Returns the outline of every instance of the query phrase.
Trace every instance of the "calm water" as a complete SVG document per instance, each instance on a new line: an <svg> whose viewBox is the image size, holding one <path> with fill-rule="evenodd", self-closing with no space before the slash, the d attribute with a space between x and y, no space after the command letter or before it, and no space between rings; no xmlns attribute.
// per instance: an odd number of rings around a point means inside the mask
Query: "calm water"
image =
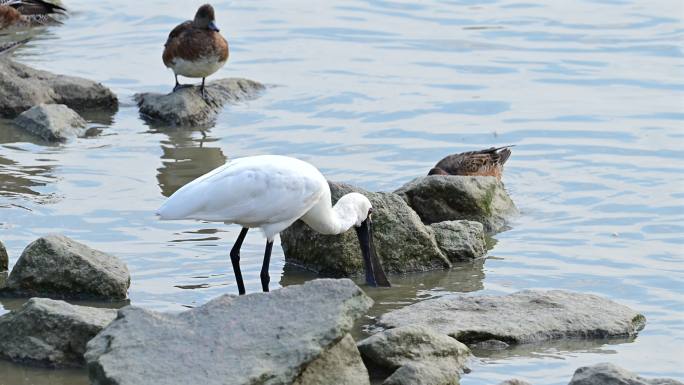
<svg viewBox="0 0 684 385"><path fill-rule="evenodd" d="M507 293L528 288L559 288L601 294L644 312L649 323L636 340L563 343L529 347L477 359L463 385L491 384L514 376L539 384L566 384L577 367L608 360L648 376L669 376L684 380L684 224L684 52L684 4L677 0L522 1L497 0L417 1L236 1L216 3L218 24L231 43L231 62L214 77L244 76L273 86L259 100L228 107L215 126L205 131L148 126L139 117L131 95L145 91L169 92L174 80L159 58L168 30L193 14L200 2L101 0L96 2L69 0L72 17L61 27L48 29L17 54L18 60L42 69L100 80L119 94L122 104L116 115L89 115L102 134L59 146L47 145L0 122L0 239L7 245L12 265L29 242L47 233L59 232L125 259L132 273L131 303L160 311L179 311L236 289L227 253L240 228L192 221L158 222L152 212L176 188L233 157L271 153L297 156L316 164L330 179L350 182L374 190L392 190L423 173L445 154L497 145L516 144L503 181L522 213L509 231L498 235L487 260L450 271L396 278L392 291L368 291L379 302L372 315L422 299L454 292ZM0 362L0 384L87 384L85 372L36 370ZM243 267L248 291L258 291L263 239L257 230L249 234L243 251ZM275 247L271 271L273 286L301 282L307 276L284 266L282 249ZM2 300L0 314L19 304Z"/></svg>

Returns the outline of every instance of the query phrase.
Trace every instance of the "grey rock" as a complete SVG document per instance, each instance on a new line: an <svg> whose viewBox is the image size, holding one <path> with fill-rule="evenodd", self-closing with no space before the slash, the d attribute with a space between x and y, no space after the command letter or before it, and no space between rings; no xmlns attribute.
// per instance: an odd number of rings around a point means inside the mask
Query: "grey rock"
<svg viewBox="0 0 684 385"><path fill-rule="evenodd" d="M61 367L76 367L85 365L84 356L86 343L98 333L116 317L116 310L108 309L103 309L72 305L65 302L42 298L32 298L19 309L6 314L0 317L0 357L23 363Z"/></svg>
<svg viewBox="0 0 684 385"><path fill-rule="evenodd" d="M9 258L6 249L2 243L1 241L0 243L0 272L3 272L8 270Z"/></svg>
<svg viewBox="0 0 684 385"><path fill-rule="evenodd" d="M370 367L380 368L389 371L395 371L383 384L457 384L460 374L464 369L471 352L465 345L450 337L423 326L405 326L380 332L358 343L358 347L361 354Z"/></svg>
<svg viewBox="0 0 684 385"><path fill-rule="evenodd" d="M79 114L65 105L59 104L42 104L33 107L22 113L14 120L14 124L48 141L64 142L68 139L84 135L87 129L87 123Z"/></svg>
<svg viewBox="0 0 684 385"><path fill-rule="evenodd" d="M319 358L307 365L303 371L292 385L322 385L326 384L347 385L370 385L370 381L368 372L360 356L353 338L348 333L342 340L321 354Z"/></svg>
<svg viewBox="0 0 684 385"><path fill-rule="evenodd" d="M261 84L251 80L236 78L229 78L209 82L205 88L206 98L202 97L199 86L186 87L168 94L148 93L136 94L135 98L143 117L150 121L177 126L198 126L207 125L213 122L225 103L251 100L257 98L266 87Z"/></svg>
<svg viewBox="0 0 684 385"><path fill-rule="evenodd" d="M13 118L32 107L39 104L64 104L75 110L92 109L101 109L116 110L118 103L116 96L106 87L101 84L83 78L53 74L49 72L34 69L6 58L0 58L0 117Z"/></svg>
<svg viewBox="0 0 684 385"><path fill-rule="evenodd" d="M398 369L381 384L384 385L458 385L460 377L457 371L442 362L427 364L419 362L415 362L403 366Z"/></svg>
<svg viewBox="0 0 684 385"><path fill-rule="evenodd" d="M466 344L470 344L491 339L496 339L511 344L531 343L564 338L588 338L632 337L645 326L645 317L631 309L605 298L594 295L555 290L548 291L534 290L527 290L508 295L500 296L470 296L458 295L423 301L382 315L379 320L379 326L387 328L395 328L408 325L423 325L449 335Z"/></svg>
<svg viewBox="0 0 684 385"><path fill-rule="evenodd" d="M0 273L0 292L2 292L2 290L6 288L7 284L8 273L7 271L3 271L1 272Z"/></svg>
<svg viewBox="0 0 684 385"><path fill-rule="evenodd" d="M634 373L626 370L620 367L610 363L600 363L592 366L578 368L575 372L569 384L570 385L684 385L682 382L672 379L660 378L648 379L641 377Z"/></svg>
<svg viewBox="0 0 684 385"><path fill-rule="evenodd" d="M130 285L130 275L125 264L116 257L93 249L87 246L61 235L48 235L33 242L27 246L13 268L9 276L7 289L11 295L44 296L62 298L88 298L108 300L119 300L127 298L127 291Z"/></svg>
<svg viewBox="0 0 684 385"><path fill-rule="evenodd" d="M358 378L366 378L360 384L367 384L368 374L364 367L358 365L358 350L351 348L349 339L345 340L355 321L371 307L372 301L350 280L323 279L281 289L268 293L256 293L238 297L225 295L197 308L178 314L163 314L131 306L121 309L117 319L88 343L86 357L91 381L94 385L103 384L114 385L139 384L142 377L147 385L176 384L291 384L304 374L302 385L324 384L317 380L326 369L330 373L345 362L352 363L354 369L362 372L349 374L351 378L337 378L335 384L350 384ZM350 371L339 371L336 376ZM336 355L325 358L326 353Z"/></svg>
<svg viewBox="0 0 684 385"><path fill-rule="evenodd" d="M502 230L505 226L509 217L517 214L518 210L506 191L503 184L494 177L474 176L449 176L435 175L417 178L398 189L395 193L399 194L418 214L424 222L430 224L450 220L459 220L464 219L481 222L488 233L494 233Z"/></svg>
<svg viewBox="0 0 684 385"><path fill-rule="evenodd" d="M451 262L462 262L484 257L487 252L487 247L483 225L478 222L463 220L457 221L447 221L430 224L430 227L433 231L438 247Z"/></svg>
<svg viewBox="0 0 684 385"><path fill-rule="evenodd" d="M470 234L474 230L467 225L446 225L435 228L424 225L416 213L396 194L381 192L371 192L343 183L329 182L333 205L342 196L350 192L358 192L367 196L373 205L373 238L377 253L382 262L385 271L389 273L404 273L448 268L452 266L449 257L456 259L466 258L469 250L481 251L481 237L474 235L466 240L473 241L473 245L467 246L463 244L444 251L440 249L436 239L436 232L442 236L448 234L459 235ZM298 221L281 233L281 242L287 262L300 266L326 276L340 277L355 276L363 273L363 262L359 243L355 231L351 230L339 235L322 235L311 230L303 221ZM442 243L448 247L453 246L447 242Z"/></svg>
<svg viewBox="0 0 684 385"><path fill-rule="evenodd" d="M506 380L498 384L499 385L531 385L530 383L523 380L517 379L508 379L510 380Z"/></svg>

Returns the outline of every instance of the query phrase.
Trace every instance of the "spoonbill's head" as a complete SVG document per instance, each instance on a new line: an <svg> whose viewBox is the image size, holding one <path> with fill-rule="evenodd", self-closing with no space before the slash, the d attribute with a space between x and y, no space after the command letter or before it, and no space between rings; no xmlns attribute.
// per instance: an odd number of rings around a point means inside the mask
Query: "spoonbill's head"
<svg viewBox="0 0 684 385"><path fill-rule="evenodd" d="M215 12L213 6L209 4L205 4L200 7L196 13L193 22L193 26L197 28L210 30L218 32L220 31L215 22Z"/></svg>
<svg viewBox="0 0 684 385"><path fill-rule="evenodd" d="M355 228L361 247L362 254L364 261L365 275L367 284L374 287L380 286L385 287L390 287L391 285L385 274L380 261L377 256L373 240L372 223L372 218L373 208L371 203L365 195L353 193L355 202L355 210L357 213L357 221Z"/></svg>

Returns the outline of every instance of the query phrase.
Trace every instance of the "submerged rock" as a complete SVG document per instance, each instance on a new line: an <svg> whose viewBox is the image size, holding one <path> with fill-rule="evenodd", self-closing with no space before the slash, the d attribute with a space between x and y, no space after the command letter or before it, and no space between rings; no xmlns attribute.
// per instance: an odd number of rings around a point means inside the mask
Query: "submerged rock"
<svg viewBox="0 0 684 385"><path fill-rule="evenodd" d="M62 142L75 137L84 135L87 129L87 123L79 114L65 105L59 104L43 104L33 107L19 115L14 121L14 124L48 141L55 141Z"/></svg>
<svg viewBox="0 0 684 385"><path fill-rule="evenodd" d="M126 265L116 257L93 249L87 246L61 235L51 235L40 238L28 245L13 268L9 276L7 289L12 295L43 296L62 298L89 298L109 300L119 300L127 298L127 291L130 284L130 276Z"/></svg>
<svg viewBox="0 0 684 385"><path fill-rule="evenodd" d="M346 193L359 192L368 197L373 206L373 238L377 253L381 260L385 271L389 273L400 273L433 270L452 267L450 257L458 260L467 258L469 249L473 257L480 257L485 254L484 243L484 234L468 238L474 244L466 246L448 248L443 252L434 236L436 232L442 235L448 233L457 235L470 234L477 231L468 225L458 224L447 224L433 228L424 225L416 213L395 193L371 192L343 183L329 182L333 204ZM363 262L360 247L356 233L353 229L339 235L322 235L312 230L303 221L298 221L281 233L281 241L286 261L306 268L327 276L353 276L363 273ZM454 246L444 242L445 247Z"/></svg>
<svg viewBox="0 0 684 385"><path fill-rule="evenodd" d="M503 229L508 218L518 213L517 208L505 190L503 184L494 177L472 176L450 176L434 175L417 178L395 191L418 213L423 222L430 224L443 221L464 219L481 222L488 233L494 233Z"/></svg>
<svg viewBox="0 0 684 385"><path fill-rule="evenodd" d="M510 380L506 380L498 384L499 385L531 385L530 383L519 379L508 379Z"/></svg>
<svg viewBox="0 0 684 385"><path fill-rule="evenodd" d="M206 84L205 90L206 98L202 98L199 86L189 86L168 94L144 93L135 95L135 99L139 106L141 115L149 120L170 125L185 126L199 126L206 125L212 122L220 111L225 103L245 101L257 98L265 88L262 84L247 79L233 78L215 80Z"/></svg>
<svg viewBox="0 0 684 385"><path fill-rule="evenodd" d="M139 384L142 377L147 385L164 384L230 384L234 385L263 383L308 385L321 384L369 384L368 374L348 334L356 320L370 308L372 301L350 280L323 279L311 281L299 286L291 286L268 293L256 293L238 297L225 295L197 308L178 314L164 314L130 306L120 310L118 318L88 344L86 358L92 383L114 385Z"/></svg>
<svg viewBox="0 0 684 385"><path fill-rule="evenodd" d="M19 309L6 314L0 317L0 357L19 362L57 367L66 367L83 366L85 362L83 356L86 347L86 343L98 333L116 317L116 310L95 308L71 305L63 301L58 301L42 298L32 298Z"/></svg>
<svg viewBox="0 0 684 385"><path fill-rule="evenodd" d="M408 325L423 325L451 336L466 344L471 344L492 339L503 341L509 344L530 343L565 338L589 338L634 337L645 324L645 317L631 309L607 299L594 295L555 290L547 291L528 290L501 296L450 296L420 302L382 315L379 320L379 326L387 328L395 328Z"/></svg>
<svg viewBox="0 0 684 385"><path fill-rule="evenodd" d="M672 379L659 378L649 379L641 377L636 374L610 363L600 363L592 366L582 367L576 370L569 384L570 385L684 385L682 382Z"/></svg>
<svg viewBox="0 0 684 385"><path fill-rule="evenodd" d="M370 367L374 367L393 372L382 384L407 384L443 385L458 384L459 377L465 367L466 362L470 355L470 351L465 345L450 337L423 326L405 326L380 332L358 343L358 347L361 354Z"/></svg>
<svg viewBox="0 0 684 385"><path fill-rule="evenodd" d="M3 272L8 270L9 259L8 256L6 249L2 243L1 241L0 244L0 272Z"/></svg>
<svg viewBox="0 0 684 385"><path fill-rule="evenodd" d="M0 117L13 118L32 107L41 104L64 104L75 110L92 109L106 109L115 110L119 104L115 95L106 87L101 84L82 78L55 74L45 71L37 70L6 58L0 58Z"/></svg>

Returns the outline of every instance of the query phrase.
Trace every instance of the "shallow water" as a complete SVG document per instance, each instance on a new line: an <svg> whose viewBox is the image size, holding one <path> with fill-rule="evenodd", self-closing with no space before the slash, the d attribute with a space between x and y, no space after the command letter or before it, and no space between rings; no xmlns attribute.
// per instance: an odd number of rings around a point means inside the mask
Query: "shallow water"
<svg viewBox="0 0 684 385"><path fill-rule="evenodd" d="M104 0L93 2L69 0L72 15L63 26L44 31L15 55L21 61L44 70L97 79L113 89L122 99L118 113L89 115L102 134L58 146L45 144L0 121L0 238L8 248L12 265L29 242L46 233L59 232L125 259L132 273L131 303L160 311L180 311L236 289L227 253L240 228L192 221L159 222L152 213L173 190L230 158L267 153L294 155L317 165L330 179L350 182L372 190L392 190L426 171L445 154L495 145L516 144L503 181L522 213L509 231L499 234L487 261L459 266L456 270L393 278L397 287L387 291L368 290L378 303L370 316L423 299L455 292L508 293L527 288L558 288L601 294L645 313L649 323L634 341L567 342L530 347L478 358L461 381L463 385L491 384L514 376L539 384L566 384L577 366L610 361L648 376L667 376L684 380L684 267L683 263L684 181L682 170L684 135L684 66L682 46L684 5L679 0L540 2L499 0L422 1L244 1L216 2L218 24L231 43L231 62L214 77L242 76L272 85L258 100L227 107L214 126L203 131L149 126L140 119L131 96L142 91L169 91L174 81L159 59L166 34L175 24L191 16L199 2ZM86 384L86 372L31 369L0 362L0 384ZM263 238L256 230L249 234L242 252L247 291L258 291ZM284 266L282 249L275 247L271 266L272 286L299 282L312 277ZM17 305L2 299L0 313Z"/></svg>

